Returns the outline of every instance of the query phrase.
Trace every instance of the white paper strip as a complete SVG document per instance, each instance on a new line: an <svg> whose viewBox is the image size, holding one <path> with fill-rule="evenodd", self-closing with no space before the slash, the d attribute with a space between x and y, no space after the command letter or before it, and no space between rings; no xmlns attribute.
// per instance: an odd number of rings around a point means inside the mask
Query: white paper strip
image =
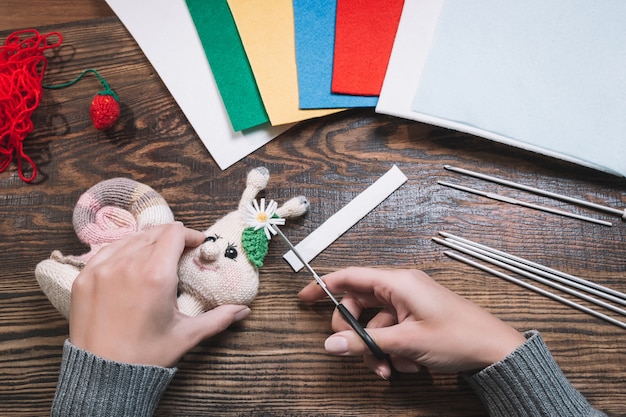
<svg viewBox="0 0 626 417"><path fill-rule="evenodd" d="M392 193L408 180L398 167L394 165L391 169L351 201L295 246L297 250L308 263L372 210L382 202ZM297 258L293 252L289 251L282 256L291 266L297 272L304 266Z"/></svg>

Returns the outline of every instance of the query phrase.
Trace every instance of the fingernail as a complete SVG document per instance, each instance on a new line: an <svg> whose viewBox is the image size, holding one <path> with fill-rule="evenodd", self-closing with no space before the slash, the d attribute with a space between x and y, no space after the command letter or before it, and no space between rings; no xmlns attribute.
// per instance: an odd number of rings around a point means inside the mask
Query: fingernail
<svg viewBox="0 0 626 417"><path fill-rule="evenodd" d="M382 378L383 380L387 380L388 379L385 375L382 369L377 369L376 372L376 374Z"/></svg>
<svg viewBox="0 0 626 417"><path fill-rule="evenodd" d="M245 319L249 315L251 311L249 307L245 307L247 308L244 308L235 314L235 321L239 321Z"/></svg>
<svg viewBox="0 0 626 417"><path fill-rule="evenodd" d="M410 373L418 373L420 370L421 369L419 365L413 364L409 366L409 369L405 372Z"/></svg>
<svg viewBox="0 0 626 417"><path fill-rule="evenodd" d="M326 351L332 354L343 354L348 352L348 344L347 340L343 337L339 336L332 336L327 338L325 342L325 347Z"/></svg>

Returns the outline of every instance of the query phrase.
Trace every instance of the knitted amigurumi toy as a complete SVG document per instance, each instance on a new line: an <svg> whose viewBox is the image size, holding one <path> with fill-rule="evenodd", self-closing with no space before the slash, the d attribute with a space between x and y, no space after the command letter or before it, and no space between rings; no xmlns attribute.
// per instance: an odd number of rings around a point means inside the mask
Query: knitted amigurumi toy
<svg viewBox="0 0 626 417"><path fill-rule="evenodd" d="M308 210L309 202L302 196L292 198L280 207L272 200L266 206L264 198L258 203L254 197L265 188L269 180L269 171L262 166L249 172L245 189L236 210L228 213L205 231L206 241L198 247L186 249L179 262L179 290L178 303L180 311L190 316L194 316L223 304L250 304L257 295L259 280L259 270L267 253L271 236L276 233L274 225L283 225L286 218L301 216ZM36 279L45 294L56 309L65 317L69 319L72 283L92 256L104 246L139 231L147 230L158 225L174 222L174 217L167 203L157 192L147 185L125 178L115 178L100 182L88 190L79 198L73 213L73 225L79 239L91 247L89 252L78 256L64 255L59 251L53 251L50 258L39 263L35 270Z"/></svg>

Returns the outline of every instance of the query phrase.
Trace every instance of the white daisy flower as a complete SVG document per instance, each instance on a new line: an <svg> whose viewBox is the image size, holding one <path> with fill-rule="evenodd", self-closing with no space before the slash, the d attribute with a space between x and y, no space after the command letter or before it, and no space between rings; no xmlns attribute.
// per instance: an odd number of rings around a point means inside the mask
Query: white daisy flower
<svg viewBox="0 0 626 417"><path fill-rule="evenodd" d="M285 225L285 219L279 217L275 217L278 204L273 200L270 201L266 209L265 204L265 198L261 198L259 204L256 199L252 201L252 204L247 207L248 211L244 215L246 223L249 227L253 227L255 231L263 227L267 239L270 240L272 235L274 235L278 232L273 228L273 225Z"/></svg>

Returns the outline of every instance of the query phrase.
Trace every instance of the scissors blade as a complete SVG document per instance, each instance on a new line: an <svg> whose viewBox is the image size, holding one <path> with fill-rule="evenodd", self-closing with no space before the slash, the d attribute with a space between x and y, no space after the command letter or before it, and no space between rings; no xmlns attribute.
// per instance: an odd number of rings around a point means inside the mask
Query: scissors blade
<svg viewBox="0 0 626 417"><path fill-rule="evenodd" d="M393 375L397 375L397 372L394 367L389 355L383 352L380 348L374 341L364 328L345 306L339 302L329 290L324 282L298 251L290 241L277 226L274 225L274 229L304 266L311 272L317 282L333 302L343 317L365 343L376 358L380 360L385 360L389 365Z"/></svg>
<svg viewBox="0 0 626 417"><path fill-rule="evenodd" d="M330 291L324 282L315 271L303 257L291 242L278 227L274 225L274 229L276 230L278 234L283 240L294 254L299 260L312 274L315 280L334 303L336 306L340 305L338 301Z"/></svg>

